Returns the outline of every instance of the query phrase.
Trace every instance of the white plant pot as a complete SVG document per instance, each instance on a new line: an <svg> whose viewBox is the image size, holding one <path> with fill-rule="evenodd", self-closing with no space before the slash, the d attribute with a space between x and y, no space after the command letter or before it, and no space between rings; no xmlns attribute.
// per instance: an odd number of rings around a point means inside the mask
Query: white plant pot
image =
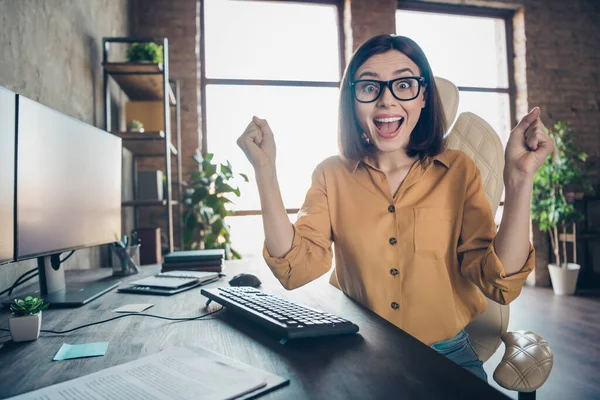
<svg viewBox="0 0 600 400"><path fill-rule="evenodd" d="M12 338L14 342L29 341L36 340L39 336L42 318L42 313L41 311L36 314L25 316L21 316L19 317L13 316L9 318L9 327Z"/></svg>
<svg viewBox="0 0 600 400"><path fill-rule="evenodd" d="M549 264L548 266L554 292L557 295L572 295L575 293L578 276L581 266L573 263L568 263L566 267L564 266L561 267L555 264Z"/></svg>

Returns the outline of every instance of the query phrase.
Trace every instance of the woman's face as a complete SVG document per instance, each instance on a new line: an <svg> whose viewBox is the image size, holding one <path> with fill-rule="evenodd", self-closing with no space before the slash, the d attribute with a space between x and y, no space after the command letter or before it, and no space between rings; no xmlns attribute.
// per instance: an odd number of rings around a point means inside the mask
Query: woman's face
<svg viewBox="0 0 600 400"><path fill-rule="evenodd" d="M421 111L426 105L424 86L420 88L419 95L412 100L402 101L395 98L388 88L382 88L383 92L377 100L369 103L361 103L354 97L355 112L361 128L368 137L371 143L381 152L394 152L404 149L409 141L411 133L418 121ZM420 76L421 72L418 66L404 54L394 49L385 53L375 55L369 58L356 72L353 80L370 80L388 81L398 78L412 76ZM367 91L372 90L372 87L367 87L360 90Z"/></svg>

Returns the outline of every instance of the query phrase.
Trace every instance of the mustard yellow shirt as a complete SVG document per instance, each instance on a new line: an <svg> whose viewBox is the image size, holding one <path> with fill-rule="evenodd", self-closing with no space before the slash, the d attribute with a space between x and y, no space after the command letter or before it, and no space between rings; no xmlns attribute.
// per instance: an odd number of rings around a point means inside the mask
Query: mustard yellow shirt
<svg viewBox="0 0 600 400"><path fill-rule="evenodd" d="M530 243L529 258L519 272L507 277L494 249L496 227L489 202L484 192L479 169L469 156L461 151L447 149L437 157L427 157L414 163L395 195L391 194L385 173L377 168L368 158L352 164L344 161L338 156L329 158L317 166L312 178L312 183L294 226L294 237L291 250L282 258L272 258L265 247L262 254L274 274L287 289L293 289L312 281L332 268L332 246L335 253L335 272L339 287L348 295L387 320L428 345L453 337L488 306L483 295L501 304L507 304L518 296L527 276L534 267L534 250Z"/></svg>

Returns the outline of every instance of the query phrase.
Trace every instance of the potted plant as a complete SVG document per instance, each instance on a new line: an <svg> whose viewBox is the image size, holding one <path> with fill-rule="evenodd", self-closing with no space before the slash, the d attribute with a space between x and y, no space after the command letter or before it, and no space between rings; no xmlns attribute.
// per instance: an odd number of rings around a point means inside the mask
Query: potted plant
<svg viewBox="0 0 600 400"><path fill-rule="evenodd" d="M49 306L41 299L32 296L28 296L23 299L16 299L10 308L13 314L9 319L9 329L14 342L29 341L36 340L39 336L42 318L42 311Z"/></svg>
<svg viewBox="0 0 600 400"><path fill-rule="evenodd" d="M233 194L240 197L240 189L231 185L235 177L232 171L232 165L228 162L219 165L212 163L213 154L209 153L204 156L197 152L193 157L200 165L200 170L193 173L184 190L183 233L184 245L185 249L210 249L221 248L225 250L227 259L234 258L238 259L242 257L231 247L230 232L229 227L225 221L225 217L231 214L224 205L232 202L226 195ZM246 174L237 174L243 179L248 182Z"/></svg>
<svg viewBox="0 0 600 400"><path fill-rule="evenodd" d="M538 222L540 230L548 233L555 262L548 265L553 288L556 294L574 294L580 268L578 264L568 262L566 250L566 226L583 220L584 216L576 210L572 202L576 197L565 192L567 187L577 186L582 188L587 192L593 192L586 173L581 166L587 160L587 154L577 149L572 143L572 138L575 133L566 122L559 122L554 125L554 131L548 128L548 134L554 139L556 147L552 157L548 158L536 174L534 179L531 209L532 219ZM563 230L563 237L562 256L560 243L559 228Z"/></svg>
<svg viewBox="0 0 600 400"><path fill-rule="evenodd" d="M143 133L144 131L144 127L142 123L138 120L136 120L134 119L127 123L127 131L132 132L138 132Z"/></svg>
<svg viewBox="0 0 600 400"><path fill-rule="evenodd" d="M128 50L126 54L126 58L128 62L149 62L153 63L162 64L163 62L163 47L153 42L144 42L140 43L133 43Z"/></svg>

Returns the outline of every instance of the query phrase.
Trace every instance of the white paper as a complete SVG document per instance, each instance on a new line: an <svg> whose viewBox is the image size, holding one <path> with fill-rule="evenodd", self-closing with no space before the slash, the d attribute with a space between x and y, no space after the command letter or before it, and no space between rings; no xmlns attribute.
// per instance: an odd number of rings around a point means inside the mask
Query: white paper
<svg viewBox="0 0 600 400"><path fill-rule="evenodd" d="M232 399L266 386L266 381L259 375L248 372L223 362L204 357L191 350L180 347L173 347L151 356L110 368L85 376L11 398L22 400L50 400L54 399L69 400L91 399L98 400L138 400L171 399L175 400L192 399Z"/></svg>
<svg viewBox="0 0 600 400"><path fill-rule="evenodd" d="M151 304L150 303L146 304L128 304L113 310L112 311L112 312L121 313L133 313L142 312L147 309L151 308L155 304Z"/></svg>

